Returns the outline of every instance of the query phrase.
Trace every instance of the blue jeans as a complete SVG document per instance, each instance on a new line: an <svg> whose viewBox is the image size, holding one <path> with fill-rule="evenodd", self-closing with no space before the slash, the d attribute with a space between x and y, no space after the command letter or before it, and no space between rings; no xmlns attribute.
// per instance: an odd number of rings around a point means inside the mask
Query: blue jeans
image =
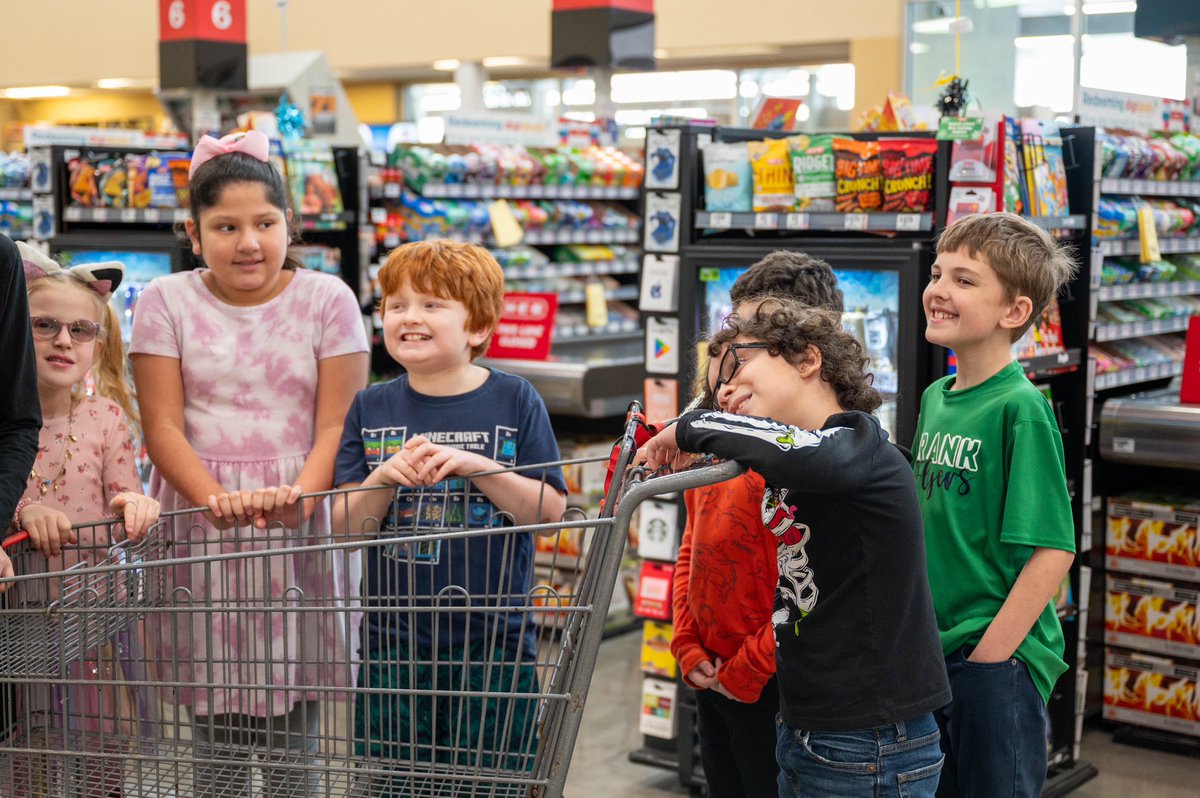
<svg viewBox="0 0 1200 798"><path fill-rule="evenodd" d="M943 762L937 725L931 712L913 719L886 726L847 732L798 731L777 718L777 757L780 767L778 790L780 798L884 797L927 798L934 796Z"/></svg>
<svg viewBox="0 0 1200 798"><path fill-rule="evenodd" d="M1036 798L1041 795L1047 767L1047 733L1042 701L1025 664L1014 658L995 663L975 663L966 661L972 648L964 647L947 658L946 663L952 694L952 703L935 714L942 735L941 744L946 756L946 767L937 793L938 797Z"/></svg>

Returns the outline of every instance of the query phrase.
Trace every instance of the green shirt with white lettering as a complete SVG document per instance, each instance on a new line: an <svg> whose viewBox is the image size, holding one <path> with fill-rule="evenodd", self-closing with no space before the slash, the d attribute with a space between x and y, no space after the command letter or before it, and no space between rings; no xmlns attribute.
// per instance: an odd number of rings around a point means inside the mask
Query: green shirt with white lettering
<svg viewBox="0 0 1200 798"><path fill-rule="evenodd" d="M1049 403L1014 362L981 384L955 392L953 374L932 384L923 393L913 450L915 475L924 522L928 570L943 652L948 655L965 645L976 645L1002 606L1035 547L1075 552L1075 533L1066 480L1061 435ZM1049 602L1014 655L1026 664L1044 702L1058 679L1065 670L1063 631L1053 604Z"/></svg>

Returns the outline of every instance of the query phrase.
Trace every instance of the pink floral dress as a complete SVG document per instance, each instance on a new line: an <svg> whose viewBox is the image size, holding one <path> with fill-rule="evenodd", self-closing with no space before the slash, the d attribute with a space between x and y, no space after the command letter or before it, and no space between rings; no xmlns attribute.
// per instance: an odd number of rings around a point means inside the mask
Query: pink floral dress
<svg viewBox="0 0 1200 798"><path fill-rule="evenodd" d="M324 501L299 530L216 529L199 513L176 516L174 558L253 553L247 557L197 561L174 569L171 600L180 610L165 616L155 643L170 678L181 682L177 699L199 716L233 713L272 718L289 712L297 701L329 698L320 688L349 686L355 679L349 655L357 635L357 604L359 559L342 551L288 554L289 547L330 543L328 505ZM155 279L142 294L136 307L130 352L180 359L183 386L185 435L206 468L227 491L294 483L314 443L318 361L369 350L362 315L350 287L333 276L301 269L278 296L258 306L242 307L222 303L205 287L200 269ZM190 505L153 469L150 488L166 512Z"/></svg>

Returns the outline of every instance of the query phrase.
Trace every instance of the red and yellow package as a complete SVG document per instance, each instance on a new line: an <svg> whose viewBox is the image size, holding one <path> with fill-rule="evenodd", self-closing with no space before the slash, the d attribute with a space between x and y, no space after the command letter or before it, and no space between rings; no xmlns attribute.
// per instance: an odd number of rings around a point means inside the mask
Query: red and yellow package
<svg viewBox="0 0 1200 798"><path fill-rule="evenodd" d="M932 139L880 139L879 145L883 176L883 201L882 210L886 212L922 212L931 210L933 205L934 161L938 143Z"/></svg>
<svg viewBox="0 0 1200 798"><path fill-rule="evenodd" d="M857 212L878 212L882 204L882 174L878 142L836 138L833 143L837 189L835 211L842 213Z"/></svg>

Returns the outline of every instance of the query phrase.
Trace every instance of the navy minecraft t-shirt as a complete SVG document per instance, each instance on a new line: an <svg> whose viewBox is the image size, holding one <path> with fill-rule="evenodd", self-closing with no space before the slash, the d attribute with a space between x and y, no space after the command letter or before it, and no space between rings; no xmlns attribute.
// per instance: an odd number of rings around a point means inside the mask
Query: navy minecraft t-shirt
<svg viewBox="0 0 1200 798"><path fill-rule="evenodd" d="M427 649L459 648L469 641L488 641L530 662L535 653L535 633L529 613L504 612L503 606L527 606L532 573L533 534L500 534L452 540L422 540L422 532L503 526L509 522L480 491L459 477L419 491L400 487L383 523L382 535L404 540L368 548L364 561L363 600L368 607L393 608L367 612L364 625L365 652L406 645L414 625L417 645ZM336 462L335 484L359 483L400 449L408 439L421 434L435 443L478 453L504 466L546 463L560 460L557 445L542 398L525 379L493 369L486 382L474 391L454 396L428 396L411 389L407 375L363 390L355 397L346 418ZM524 476L545 479L548 490L567 491L560 467L517 472ZM448 609L469 607L482 611L429 612L430 605Z"/></svg>

